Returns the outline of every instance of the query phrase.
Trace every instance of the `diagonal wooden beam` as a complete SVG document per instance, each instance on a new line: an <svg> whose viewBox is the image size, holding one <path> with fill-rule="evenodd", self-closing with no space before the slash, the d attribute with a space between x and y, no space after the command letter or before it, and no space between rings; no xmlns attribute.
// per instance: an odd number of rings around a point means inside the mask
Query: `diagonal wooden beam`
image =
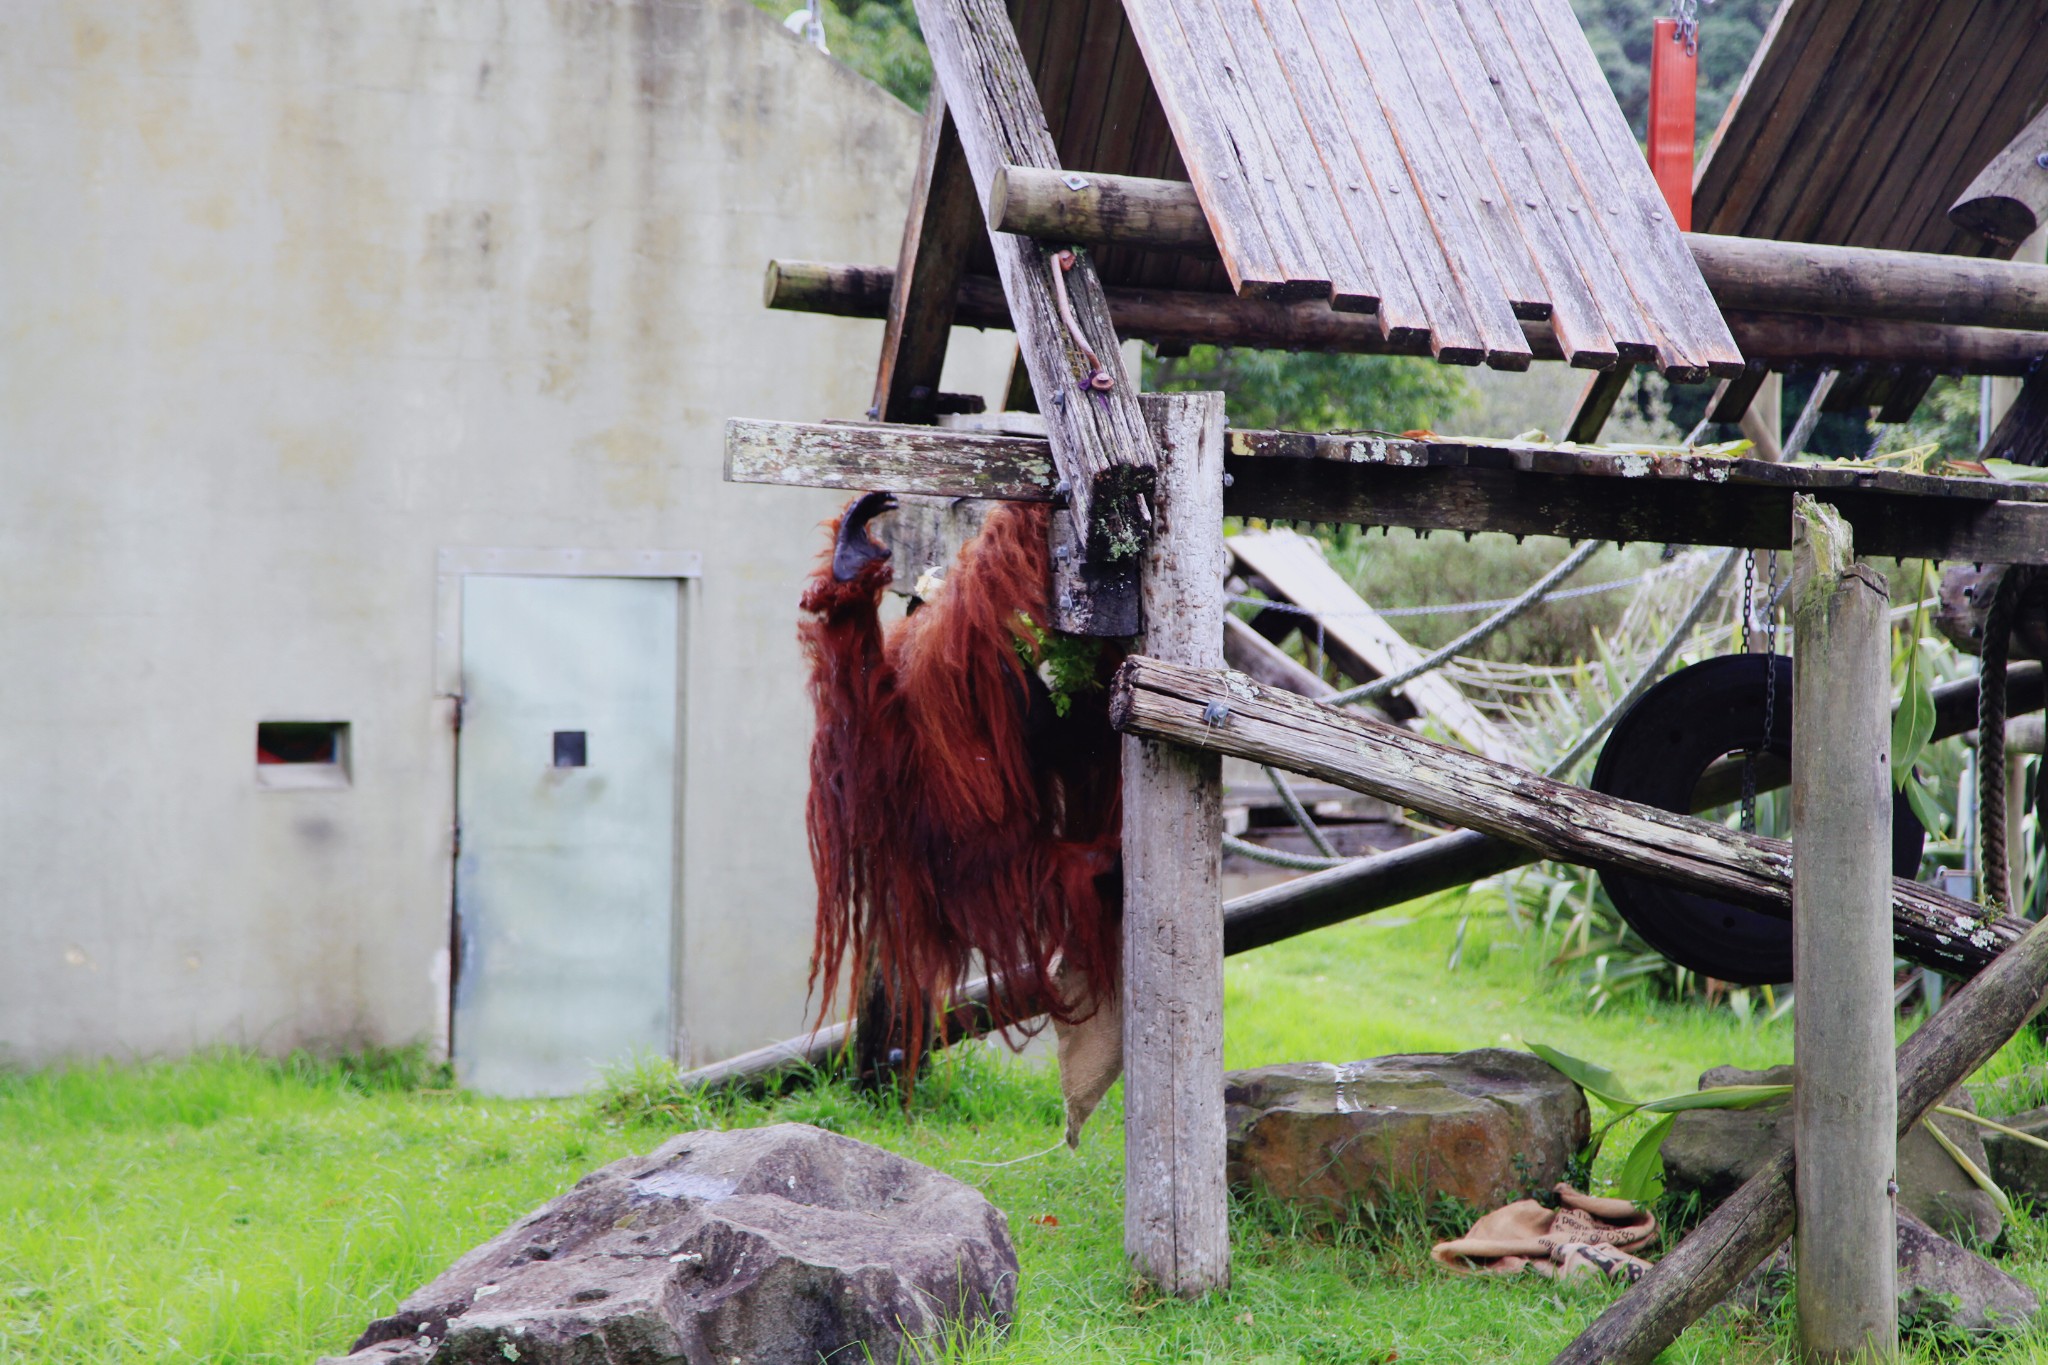
<svg viewBox="0 0 2048 1365"><path fill-rule="evenodd" d="M933 89L927 108L923 143L890 300L871 417L890 422L926 423L935 417L940 380L968 256L983 227L974 186L958 136L940 90Z"/></svg>
<svg viewBox="0 0 2048 1365"><path fill-rule="evenodd" d="M1584 789L1257 683L1247 676L1134 656L1119 671L1111 692L1110 721L1122 732L1263 763L1393 802L1565 861L1635 873L1765 911L1789 915L1792 885L1791 844ZM1959 973L1981 967L1984 953L1998 953L2023 937L2029 925L1905 879L1892 879L1892 930L1901 955Z"/></svg>
<svg viewBox="0 0 2048 1365"><path fill-rule="evenodd" d="M2034 466L2048 465L2048 372L2036 372L2023 383L2017 396L1998 423L1979 457L2009 460L2016 464Z"/></svg>
<svg viewBox="0 0 2048 1365"><path fill-rule="evenodd" d="M1136 385L1120 366L1117 337L1098 275L1086 252L1060 253L1006 233L989 235L1023 355L1077 527L1092 561L1134 561L1150 530L1149 499L1159 466L1156 444L1137 402ZM1005 164L1058 170L1059 159L1032 78L1002 0L916 0L917 16L976 188L977 203L984 203Z"/></svg>

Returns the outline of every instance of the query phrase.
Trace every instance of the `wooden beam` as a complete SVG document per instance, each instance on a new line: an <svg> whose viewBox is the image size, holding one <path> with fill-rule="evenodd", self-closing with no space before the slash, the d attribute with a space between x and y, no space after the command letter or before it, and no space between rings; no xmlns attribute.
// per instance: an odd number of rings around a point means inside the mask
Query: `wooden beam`
<svg viewBox="0 0 2048 1365"><path fill-rule="evenodd" d="M1634 376L1634 365L1627 365L1593 373L1586 381L1571 413L1567 416L1564 439L1571 442L1596 443L1614 408Z"/></svg>
<svg viewBox="0 0 2048 1365"><path fill-rule="evenodd" d="M1226 953L1243 952L1482 879L1535 861L1538 855L1520 846L1468 830L1428 839L1236 898L1225 906ZM1936 687L1934 740L1952 738L1976 728L1978 687L1974 678ZM1734 802L1741 794L1743 766L1739 760L1722 760L1709 768L1693 793L1693 808L1698 812ZM2048 696L2039 664L2015 665L2008 676L2008 696L2015 708L2038 713ZM1764 774L1758 788L1769 791L1784 785L1785 777ZM1993 954L1970 944L1969 951L1980 953L1977 969L1989 963Z"/></svg>
<svg viewBox="0 0 2048 1365"><path fill-rule="evenodd" d="M2048 328L2048 266L1976 258L1690 233L1683 234L1693 260L1721 308L1852 316L2025 329ZM1011 167L1002 204L989 204L991 231L1083 241L1107 240L1148 249L1202 253L1215 251L1192 188L1184 183L1090 176L1098 198L1114 196L1120 211L1114 219L1091 217L1087 204L1053 177Z"/></svg>
<svg viewBox="0 0 2048 1365"><path fill-rule="evenodd" d="M2048 266L1968 257L1696 234L1686 235L1694 257L1721 307L2021 329L2048 327Z"/></svg>
<svg viewBox="0 0 2048 1365"><path fill-rule="evenodd" d="M919 163L891 294L870 419L922 424L933 419L961 282L971 249L983 231L973 181L942 93L935 87L929 97Z"/></svg>
<svg viewBox="0 0 2048 1365"><path fill-rule="evenodd" d="M2029 466L2048 465L2048 372L2038 372L2024 381L2017 396L2000 419L1979 457L2002 459Z"/></svg>
<svg viewBox="0 0 2048 1365"><path fill-rule="evenodd" d="M1552 1361L1552 1365L1648 1365L1691 1324L1714 1307L1785 1240L1795 1223L1794 1156L1788 1145L1771 1160ZM2006 1044L2038 1009L2048 989L2048 925L2036 925L1895 1049L1897 1133L1904 1134Z"/></svg>
<svg viewBox="0 0 2048 1365"><path fill-rule="evenodd" d="M1562 860L1635 873L1770 913L1790 914L1792 845L1582 789L1255 683L1249 677L1133 656L1119 671L1111 691L1111 721L1120 731L1263 763L1390 801ZM1892 933L1901 954L1955 971L1979 964L1958 953L1957 940L1995 951L2017 941L2028 925L2015 917L1989 918L1980 907L1902 877L1891 881Z"/></svg>
<svg viewBox="0 0 2048 1365"><path fill-rule="evenodd" d="M899 493L1052 502L1057 479L1048 442L1041 438L904 426L778 423L733 418L727 422L725 481L863 491L882 489Z"/></svg>
<svg viewBox="0 0 2048 1365"><path fill-rule="evenodd" d="M1771 370L1767 363L1753 359L1746 365L1744 375L1720 381L1708 405L1707 416L1713 423L1740 424L1758 393L1769 379Z"/></svg>
<svg viewBox="0 0 2048 1365"><path fill-rule="evenodd" d="M1797 1306L1801 1345L1809 1360L1892 1359L1897 1347L1896 1205L1887 1190L1897 1163L1892 952L1889 940L1891 820L1888 589L1879 574L1855 561L1850 529L1836 513L1803 497L1798 502L1791 613L1795 635L1791 792L1796 1076L1792 1117L1800 1255Z"/></svg>
<svg viewBox="0 0 2048 1365"><path fill-rule="evenodd" d="M1723 314L1746 357L1779 366L1816 364L1895 363L1954 373L2024 375L2048 352L2048 332L1730 310ZM1339 313L1322 301L1273 302L1198 291L1112 288L1104 291L1119 335L1167 346L1209 344L1295 351L1427 355L1426 344L1412 341L1388 342L1372 314ZM895 273L887 267L778 260L770 264L763 297L769 308L881 319L887 314ZM955 323L984 328L1009 328L1012 317L1001 287L993 278L971 276L962 282ZM1564 359L1547 322L1521 323L1535 359Z"/></svg>
<svg viewBox="0 0 2048 1365"><path fill-rule="evenodd" d="M2048 109L2041 110L2014 139L1986 164L1947 212L1950 221L2001 246L2014 249L2048 221Z"/></svg>
<svg viewBox="0 0 2048 1365"><path fill-rule="evenodd" d="M1005 165L994 175L986 203L986 220L991 230L1018 232L1009 222L1029 221L1035 230L1022 234L1049 241L1064 241L1102 246L1129 245L1152 250L1175 250L1207 259L1217 259L1218 250L1202 207L1190 184L1139 177L1039 170ZM1179 243L1174 247L1160 247L1163 242Z"/></svg>
<svg viewBox="0 0 2048 1365"><path fill-rule="evenodd" d="M1125 1075L1125 1252L1138 1274L1169 1294L1193 1297L1229 1284L1223 1054L1223 954L1220 886L1221 762L1214 754L1134 735L1123 740L1123 1012ZM1156 425L1161 457L1157 494L1158 529L1139 561L1144 648L1185 667L1220 667L1224 626L1222 515L1223 394L1146 395L1143 404Z"/></svg>
<svg viewBox="0 0 2048 1365"><path fill-rule="evenodd" d="M1871 555L1999 563L2048 564L2048 485L1680 455L1657 457L1302 433L1231 431L1225 465L1230 477L1224 504L1227 515L1447 530L1789 550L1793 493L1810 493L1848 516L1860 545ZM730 481L1034 501L1055 500L1057 479L1047 445L1040 438L860 424L814 425L736 420L728 422L726 476Z"/></svg>
<svg viewBox="0 0 2048 1365"><path fill-rule="evenodd" d="M1072 513L1091 560L1133 559L1150 532L1147 504L1158 462L1152 434L1137 404L1136 384L1122 369L1117 337L1095 268L1084 252L1074 256L1069 269L1034 243L1008 234L990 234L995 259L1041 414L1045 417L1054 461L1066 483ZM1007 164L1057 170L1058 158L1033 80L1002 0L917 0L918 19L980 200L984 203L998 171Z"/></svg>
<svg viewBox="0 0 2048 1365"><path fill-rule="evenodd" d="M1427 839L1234 898L1224 904L1224 953L1236 955L1536 862L1538 855L1526 848L1471 831L1458 831ZM678 1078L685 1088L751 1081L798 1066L823 1067L845 1041L843 1023L692 1071ZM1935 740L1952 738L1976 727L1978 686L1973 678L1935 687ZM1268 677L1241 662L1232 645L1246 637L1267 643L1233 617L1225 617L1225 663L1260 682L1307 696L1318 681L1303 668L1299 677ZM1740 760L1723 760L1710 767L1693 793L1696 811L1736 801L1743 781ZM2039 712L2048 693L2039 663L2013 664L2007 680L2010 715ZM988 1020L986 979L976 979L963 988L954 1000L980 1007L977 1032L1016 1020ZM1995 951L1966 943L1958 945L1974 959L1962 972L1971 976L1996 959ZM949 1018L940 1035L949 1040L970 1035ZM1782 767L1776 781L1764 772L1759 790L1774 790L1786 781Z"/></svg>

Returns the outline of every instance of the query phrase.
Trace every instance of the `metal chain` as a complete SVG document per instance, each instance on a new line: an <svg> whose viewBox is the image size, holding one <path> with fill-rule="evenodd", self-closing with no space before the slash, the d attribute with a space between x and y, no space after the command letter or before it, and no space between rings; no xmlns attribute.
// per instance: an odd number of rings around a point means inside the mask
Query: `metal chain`
<svg viewBox="0 0 2048 1365"><path fill-rule="evenodd" d="M1740 827L1744 833L1754 833L1756 828L1756 799L1757 793L1756 762L1761 746L1752 746L1744 751L1743 756L1740 814ZM1745 656L1751 652L1754 603L1755 554L1753 550L1745 551L1743 587L1741 601L1741 651Z"/></svg>
<svg viewBox="0 0 2048 1365"><path fill-rule="evenodd" d="M1764 744L1768 746L1775 731L1775 715L1777 703L1777 672L1775 667L1776 641L1778 630L1778 589L1779 565L1777 552L1773 550L1769 553L1765 617L1766 701L1764 717ZM1746 827L1747 832L1754 832L1752 810L1752 824Z"/></svg>

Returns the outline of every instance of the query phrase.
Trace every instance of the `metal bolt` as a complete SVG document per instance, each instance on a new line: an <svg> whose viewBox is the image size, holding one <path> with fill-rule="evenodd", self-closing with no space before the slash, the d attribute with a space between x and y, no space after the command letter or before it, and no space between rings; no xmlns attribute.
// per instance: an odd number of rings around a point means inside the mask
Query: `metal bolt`
<svg viewBox="0 0 2048 1365"><path fill-rule="evenodd" d="M2044 168L2048 168L2048 150L2036 155L2035 161L2037 166Z"/></svg>
<svg viewBox="0 0 2048 1365"><path fill-rule="evenodd" d="M1220 725L1226 721L1230 714L1230 708L1226 703L1219 701L1211 701L1206 706L1203 715L1204 724L1211 726Z"/></svg>
<svg viewBox="0 0 2048 1365"><path fill-rule="evenodd" d="M1226 489L1234 485L1234 477L1227 471L1222 475L1223 485Z"/></svg>

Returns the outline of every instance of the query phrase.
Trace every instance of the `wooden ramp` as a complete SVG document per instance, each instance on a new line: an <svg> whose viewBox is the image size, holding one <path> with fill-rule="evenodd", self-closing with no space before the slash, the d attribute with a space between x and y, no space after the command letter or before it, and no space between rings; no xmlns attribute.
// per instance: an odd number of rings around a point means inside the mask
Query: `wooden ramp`
<svg viewBox="0 0 2048 1365"><path fill-rule="evenodd" d="M1291 531L1244 531L1224 542L1242 571L1262 577L1284 600L1312 613L1325 637L1364 663L1375 676L1387 676L1418 663L1424 656L1377 613L1330 566L1312 542ZM1485 716L1452 682L1436 673L1427 673L1405 684L1402 691L1421 714L1436 722L1449 736L1486 757L1526 767L1533 766L1519 743Z"/></svg>

